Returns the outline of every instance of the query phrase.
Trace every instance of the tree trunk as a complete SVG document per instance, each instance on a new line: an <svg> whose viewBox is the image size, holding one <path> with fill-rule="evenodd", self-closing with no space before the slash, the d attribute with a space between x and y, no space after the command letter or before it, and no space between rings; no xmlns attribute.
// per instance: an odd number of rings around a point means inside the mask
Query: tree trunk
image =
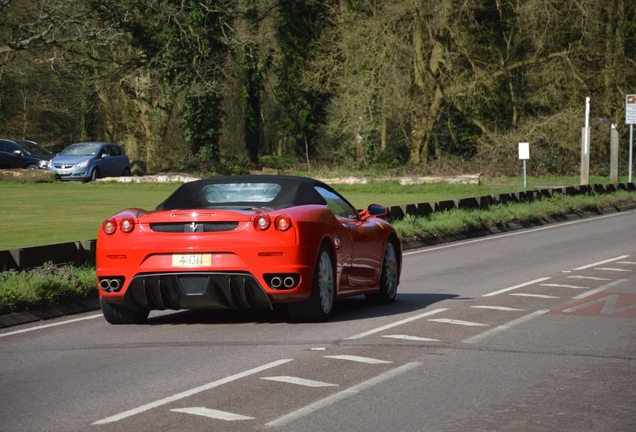
<svg viewBox="0 0 636 432"><path fill-rule="evenodd" d="M448 31L448 22L452 7L452 0L444 0L442 7L442 14L436 31L430 33L431 37L431 52L427 67L424 56L424 36L423 32L424 18L418 10L414 14L414 32L413 37L414 59L415 108L413 123L409 161L414 164L427 164L429 155L433 150L436 138L434 132L434 128L439 118L444 98L444 94L441 84L441 69L445 62L445 50L444 40ZM420 9L424 9L420 4Z"/></svg>

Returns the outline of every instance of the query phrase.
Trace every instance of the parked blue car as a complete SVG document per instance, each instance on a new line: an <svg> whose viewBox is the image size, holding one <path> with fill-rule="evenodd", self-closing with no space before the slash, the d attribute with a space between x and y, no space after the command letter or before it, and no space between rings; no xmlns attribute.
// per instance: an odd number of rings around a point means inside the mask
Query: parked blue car
<svg viewBox="0 0 636 432"><path fill-rule="evenodd" d="M114 143L94 142L83 142L73 144L67 147L50 160L49 170L56 171L61 180L69 180L92 181L103 177L126 176L130 176L130 162L122 147Z"/></svg>

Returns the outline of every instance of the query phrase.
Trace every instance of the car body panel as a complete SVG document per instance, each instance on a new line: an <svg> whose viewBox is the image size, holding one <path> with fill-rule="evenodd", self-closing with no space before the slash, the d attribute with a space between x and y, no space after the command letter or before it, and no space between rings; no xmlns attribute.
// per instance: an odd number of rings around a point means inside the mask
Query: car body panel
<svg viewBox="0 0 636 432"><path fill-rule="evenodd" d="M71 144L54 157L53 157L49 165L49 170L55 171L62 180L70 180L87 181L101 177L114 177L130 174L130 162L125 152L122 147L114 143L92 142Z"/></svg>
<svg viewBox="0 0 636 432"><path fill-rule="evenodd" d="M319 194L314 193L314 186L326 188L336 194L330 187L312 179L287 176L238 176L201 180L185 184L154 210L126 209L104 222L116 225L115 233L109 234L101 227L98 232L96 253L99 294L103 301L115 305L122 305L131 310L180 309L248 309L271 308L273 304L303 301L311 295L314 270L321 245L327 245L334 257L335 299L378 291L385 247L389 239L397 245L401 263L401 247L394 230L387 221L375 217L361 218L357 213L351 217L335 215ZM243 203L206 204L201 191L207 186L225 182L232 186L250 182L262 185L273 183L282 184L282 190L272 201L258 205ZM257 228L255 221L263 215L273 222L282 214L291 221L291 228L281 232L272 225L264 230ZM130 232L122 232L123 221L131 222L134 226ZM282 284L277 287L275 278L279 278Z"/></svg>

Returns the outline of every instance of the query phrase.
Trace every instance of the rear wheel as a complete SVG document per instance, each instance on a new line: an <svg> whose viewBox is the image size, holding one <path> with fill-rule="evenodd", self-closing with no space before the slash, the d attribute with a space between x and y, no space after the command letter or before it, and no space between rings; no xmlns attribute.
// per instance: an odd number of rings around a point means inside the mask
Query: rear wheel
<svg viewBox="0 0 636 432"><path fill-rule="evenodd" d="M372 302L386 304L392 303L395 299L397 291L398 281L398 271L399 265L395 246L392 241L389 240L386 246L381 273L379 292L366 295L366 298Z"/></svg>
<svg viewBox="0 0 636 432"><path fill-rule="evenodd" d="M122 176L127 177L131 176L131 172L130 168L126 167L123 171Z"/></svg>
<svg viewBox="0 0 636 432"><path fill-rule="evenodd" d="M100 304L103 315L107 322L111 324L141 324L146 321L150 311L137 312L129 309L122 305L113 305L106 302L100 298Z"/></svg>
<svg viewBox="0 0 636 432"><path fill-rule="evenodd" d="M326 322L332 313L335 295L334 271L332 254L327 246L323 245L320 249L314 271L312 287L312 292L309 298L302 301L288 304L288 310L291 320L299 322Z"/></svg>
<svg viewBox="0 0 636 432"><path fill-rule="evenodd" d="M94 181L100 177L100 173L98 168L94 168L91 174L91 181Z"/></svg>
<svg viewBox="0 0 636 432"><path fill-rule="evenodd" d="M31 170L37 170L38 168L38 166L33 164L28 164L30 165L27 165L26 169Z"/></svg>

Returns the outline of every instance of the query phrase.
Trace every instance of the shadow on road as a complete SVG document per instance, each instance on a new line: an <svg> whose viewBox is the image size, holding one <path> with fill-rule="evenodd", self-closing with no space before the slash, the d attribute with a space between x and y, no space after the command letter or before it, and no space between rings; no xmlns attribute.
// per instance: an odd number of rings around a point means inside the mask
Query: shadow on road
<svg viewBox="0 0 636 432"><path fill-rule="evenodd" d="M459 295L451 294L398 294L394 303L387 305L379 305L368 302L363 296L353 297L337 301L334 306L333 314L329 322L341 322L411 313L425 310L435 304L447 300L454 300L459 299ZM243 323L272 324L288 323L292 325L303 325L290 322L285 305L275 305L274 310L194 310L176 311L172 313L163 312L158 316L151 315L145 325L182 325L205 324L239 324Z"/></svg>

